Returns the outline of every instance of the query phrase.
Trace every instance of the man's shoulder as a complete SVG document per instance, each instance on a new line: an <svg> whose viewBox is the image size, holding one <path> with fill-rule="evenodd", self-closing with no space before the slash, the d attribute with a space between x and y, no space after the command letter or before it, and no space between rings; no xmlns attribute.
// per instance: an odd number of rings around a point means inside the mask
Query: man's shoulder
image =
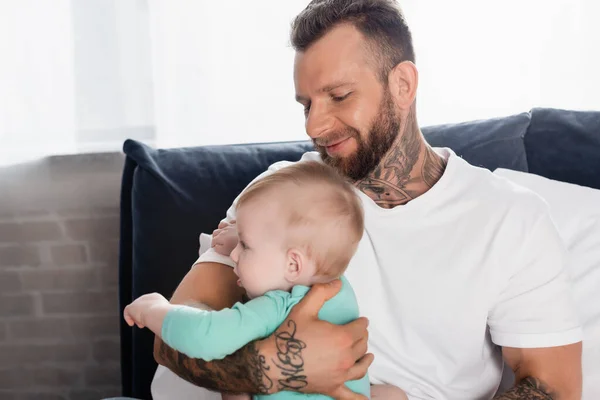
<svg viewBox="0 0 600 400"><path fill-rule="evenodd" d="M461 169L469 175L468 184L471 188L469 191L471 200L475 201L489 213L494 214L503 214L505 220L517 220L523 223L530 224L549 214L549 207L547 203L540 195L529 189L519 185L503 177L497 175L487 169L474 166L465 162ZM460 177L461 173L456 175Z"/></svg>

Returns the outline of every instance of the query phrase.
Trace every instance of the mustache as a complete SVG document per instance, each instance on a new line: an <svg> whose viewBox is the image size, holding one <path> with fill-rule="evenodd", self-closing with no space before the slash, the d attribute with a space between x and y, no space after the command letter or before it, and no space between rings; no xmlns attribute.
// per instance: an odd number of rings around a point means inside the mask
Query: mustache
<svg viewBox="0 0 600 400"><path fill-rule="evenodd" d="M354 137L358 138L359 134L358 130L349 127L341 131L335 132L330 134L326 137L321 137L312 140L314 145L318 147L327 147L340 141L350 137Z"/></svg>

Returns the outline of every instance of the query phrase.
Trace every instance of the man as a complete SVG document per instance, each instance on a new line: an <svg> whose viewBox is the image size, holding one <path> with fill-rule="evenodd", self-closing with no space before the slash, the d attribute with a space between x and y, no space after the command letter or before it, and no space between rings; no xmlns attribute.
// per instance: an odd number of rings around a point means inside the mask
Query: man
<svg viewBox="0 0 600 400"><path fill-rule="evenodd" d="M337 399L361 399L343 386L343 382L363 376L368 367L372 382L393 384L405 390L411 399L578 399L581 395L581 331L571 302L568 282L563 268L564 252L543 200L463 161L448 149L432 149L425 141L416 122L415 103L418 80L410 32L393 0L313 0L293 22L291 37L296 53L294 76L297 101L304 106L307 132L319 153L306 154L304 159L321 159L351 179L360 192L365 210L365 235L346 275L354 287L362 314L369 318L368 347L373 354L367 354L367 319L360 319L346 326L333 326L315 318L321 305L340 288L333 285L315 287L273 336L251 344L226 359L209 363L184 357L157 341L154 355L159 363L196 385L215 390L272 393L283 389L325 393ZM230 264L212 250L203 255L177 288L171 302L197 301L219 310L243 298ZM515 386L503 394L495 394L501 381L503 360L515 371Z"/></svg>

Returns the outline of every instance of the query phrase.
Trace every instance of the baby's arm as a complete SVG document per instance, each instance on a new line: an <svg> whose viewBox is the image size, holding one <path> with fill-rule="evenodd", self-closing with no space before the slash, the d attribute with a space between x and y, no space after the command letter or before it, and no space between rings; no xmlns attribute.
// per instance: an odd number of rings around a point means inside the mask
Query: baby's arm
<svg viewBox="0 0 600 400"><path fill-rule="evenodd" d="M148 327L170 347L191 357L211 361L215 359L221 359L233 353L251 341L263 338L275 330L285 317L286 304L290 293L275 291L253 299L245 304L237 303L231 308L227 308L220 311L208 311L186 306L169 304L163 296L155 293L142 296L126 307L124 314L125 319L130 326L136 325L141 328Z"/></svg>
<svg viewBox="0 0 600 400"><path fill-rule="evenodd" d="M169 303L163 296L157 293L152 293L141 296L125 308L124 313L124 317L129 326L133 326L134 324L141 328L147 327L158 336L162 338L162 328L164 320L168 312L176 308ZM251 400L251 395L244 393L240 394L228 393L222 393L222 400ZM212 311L204 309L200 311Z"/></svg>
<svg viewBox="0 0 600 400"><path fill-rule="evenodd" d="M406 393L401 389L397 387L392 385L387 385L382 384L378 385L371 385L371 400L408 400Z"/></svg>

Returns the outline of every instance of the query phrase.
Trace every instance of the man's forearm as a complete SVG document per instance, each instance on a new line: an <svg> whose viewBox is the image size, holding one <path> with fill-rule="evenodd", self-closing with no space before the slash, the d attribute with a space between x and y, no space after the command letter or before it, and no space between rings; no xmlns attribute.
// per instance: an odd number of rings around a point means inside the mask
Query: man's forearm
<svg viewBox="0 0 600 400"><path fill-rule="evenodd" d="M260 384L258 378L259 373L250 374L252 364L257 366L257 362L251 363L252 359L257 359L255 345L248 345L222 360L215 360L211 362L190 358L176 351L165 344L160 338L155 337L154 356L156 361L169 369L185 380L208 389L222 391L260 393ZM175 291L171 300L171 304L185 304L209 310L213 309L218 310L232 306L236 302L242 300L243 290L236 285L237 277L231 268L222 264L209 262L193 267L184 278Z"/></svg>
<svg viewBox="0 0 600 400"><path fill-rule="evenodd" d="M268 374L270 368L265 361L265 357L260 354L256 342L251 342L241 349L221 360L214 360L209 362L199 359L190 358L174 350L158 339L156 357L157 361L185 380L195 385L219 392L263 394L269 393L273 387L273 383Z"/></svg>
<svg viewBox="0 0 600 400"><path fill-rule="evenodd" d="M531 377L524 378L516 386L504 393L494 398L496 400L561 400L561 397L547 385L535 378Z"/></svg>

